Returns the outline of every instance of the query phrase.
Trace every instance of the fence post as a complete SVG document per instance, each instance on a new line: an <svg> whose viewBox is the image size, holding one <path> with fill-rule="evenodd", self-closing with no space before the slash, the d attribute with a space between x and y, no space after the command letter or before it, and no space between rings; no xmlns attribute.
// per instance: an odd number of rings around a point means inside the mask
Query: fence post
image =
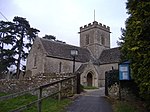
<svg viewBox="0 0 150 112"><path fill-rule="evenodd" d="M77 94L80 94L81 90L80 89L80 73L77 73Z"/></svg>
<svg viewBox="0 0 150 112"><path fill-rule="evenodd" d="M40 86L39 90L38 99L38 112L41 112L42 107L41 109L42 105L42 101L40 100L42 97L42 88Z"/></svg>
<svg viewBox="0 0 150 112"><path fill-rule="evenodd" d="M75 88L74 83L74 78L72 78L71 80L71 84L72 88L71 86L72 90L71 91L73 95L74 93L74 86Z"/></svg>
<svg viewBox="0 0 150 112"><path fill-rule="evenodd" d="M59 82L58 85L59 92L58 97L59 102L61 99L61 94L62 82Z"/></svg>
<svg viewBox="0 0 150 112"><path fill-rule="evenodd" d="M121 101L122 100L121 95L121 81L119 79L119 100Z"/></svg>

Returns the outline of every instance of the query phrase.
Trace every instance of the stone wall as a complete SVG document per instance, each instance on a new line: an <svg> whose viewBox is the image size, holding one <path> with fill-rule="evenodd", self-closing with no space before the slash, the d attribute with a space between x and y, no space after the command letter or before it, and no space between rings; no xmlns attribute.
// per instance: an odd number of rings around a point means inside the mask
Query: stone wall
<svg viewBox="0 0 150 112"><path fill-rule="evenodd" d="M95 58L98 59L101 53L104 49L106 49L110 48L110 28L108 27L105 26L107 25L102 25L101 23L99 24L98 22L94 21L92 25L90 22L90 24L83 26L85 27L80 27L80 47L88 48L89 51L90 49L90 51Z"/></svg>
<svg viewBox="0 0 150 112"><path fill-rule="evenodd" d="M44 72L48 73L46 72L50 73L48 72L61 73L72 73L73 71L73 61L61 59L58 58L46 57L45 61L45 65L44 69L45 67ZM80 67L81 63L82 62L75 62L75 71Z"/></svg>
<svg viewBox="0 0 150 112"><path fill-rule="evenodd" d="M98 82L98 74L96 69L94 65L93 64L89 62L87 65L87 66L84 71L81 75L81 83L83 86L87 86L87 77L88 73L91 73L92 75L92 86L97 87L99 87Z"/></svg>
<svg viewBox="0 0 150 112"><path fill-rule="evenodd" d="M32 74L43 73L44 73L44 58L46 54L45 55L44 49L41 48L43 48L41 42L40 44L40 40L39 39L41 38L37 38L36 40L35 38L34 44L33 44L27 59L26 68L27 66L26 71L30 70L31 72L32 70Z"/></svg>
<svg viewBox="0 0 150 112"><path fill-rule="evenodd" d="M108 89L108 93L109 97L110 97L114 99L119 99L119 84L116 83L114 84L110 87ZM130 99L130 98L133 94L129 88L127 87L125 88L121 88L120 91L120 95L121 99ZM134 96L133 95L133 97L134 97Z"/></svg>
<svg viewBox="0 0 150 112"><path fill-rule="evenodd" d="M0 81L0 92L13 93L19 92L21 91L30 90L30 89L38 87L45 84L59 80L73 75L74 74L69 73L65 74L57 74L53 73L55 74L43 73L45 74L37 74L36 76L30 77L25 77L27 78L16 80L18 79L10 79L12 80L2 79Z"/></svg>
<svg viewBox="0 0 150 112"><path fill-rule="evenodd" d="M73 60L68 60L62 59L58 57L48 57L45 52L45 51L42 46L41 41L37 38L34 43L31 50L30 51L29 56L28 54L27 62L26 67L27 65L26 71L33 71L29 74L32 76L36 75L34 74L43 73L72 73L73 71ZM75 62L75 70L76 70L80 67L81 63L82 62Z"/></svg>
<svg viewBox="0 0 150 112"><path fill-rule="evenodd" d="M112 70L113 69L118 69L118 63L112 63L108 64L100 65L100 67L101 68L97 69L99 73L99 82L100 86L104 87L105 85L105 72L108 71Z"/></svg>
<svg viewBox="0 0 150 112"><path fill-rule="evenodd" d="M119 85L116 83L112 85L112 86L108 88L108 93L111 98L115 98L118 99L119 97Z"/></svg>

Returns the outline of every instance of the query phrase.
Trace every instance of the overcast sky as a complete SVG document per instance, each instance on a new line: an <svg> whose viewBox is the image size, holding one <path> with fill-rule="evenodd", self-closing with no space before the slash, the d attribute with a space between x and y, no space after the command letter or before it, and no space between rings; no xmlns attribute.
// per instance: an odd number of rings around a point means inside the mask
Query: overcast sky
<svg viewBox="0 0 150 112"><path fill-rule="evenodd" d="M36 28L40 30L39 36L41 37L45 35L46 34L48 34L56 36L56 39L64 41L68 44L79 46L79 27L86 25L84 24L92 23L94 20L94 8L95 10L95 20L110 27L112 33L111 34L111 47L116 47L117 45L117 41L121 34L120 28L125 26L125 21L128 16L126 13L126 3L125 5L126 0L0 0L0 12L2 12L6 17L9 21L12 21L15 15L16 16L23 17L27 19L32 27ZM1 14L0 16L0 20L5 20Z"/></svg>

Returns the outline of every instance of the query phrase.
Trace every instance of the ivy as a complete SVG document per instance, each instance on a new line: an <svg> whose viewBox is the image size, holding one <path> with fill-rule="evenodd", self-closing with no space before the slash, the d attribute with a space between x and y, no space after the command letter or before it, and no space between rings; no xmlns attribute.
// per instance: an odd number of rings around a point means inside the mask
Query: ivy
<svg viewBox="0 0 150 112"><path fill-rule="evenodd" d="M127 18L125 26L126 26L122 33L121 43L119 44L121 48L122 56L122 61L126 60L130 60L131 64L132 77L137 84L138 84L139 90L140 95L148 101L149 100L150 100L150 1L148 0L143 1L141 0L127 0L127 4L126 6L127 12L130 16ZM150 101L149 103L150 106Z"/></svg>

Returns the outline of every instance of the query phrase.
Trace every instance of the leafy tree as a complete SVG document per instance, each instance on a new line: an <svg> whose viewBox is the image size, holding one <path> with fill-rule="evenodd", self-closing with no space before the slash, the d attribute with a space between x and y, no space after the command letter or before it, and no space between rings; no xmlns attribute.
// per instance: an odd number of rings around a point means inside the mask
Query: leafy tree
<svg viewBox="0 0 150 112"><path fill-rule="evenodd" d="M8 45L6 46L10 45L13 45L15 42L15 37L13 35L13 30L14 32L13 27L13 23L9 22L0 21L0 73L3 73L8 71L8 67L12 64L14 63L14 60L13 56L14 54L12 50L5 47L3 46Z"/></svg>
<svg viewBox="0 0 150 112"><path fill-rule="evenodd" d="M52 35L46 35L42 38L53 40L55 41L56 37Z"/></svg>
<svg viewBox="0 0 150 112"><path fill-rule="evenodd" d="M34 29L36 28L31 28L29 23L25 18L19 17L14 17L13 21L14 23L14 30L16 37L16 43L13 47L12 49L14 50L17 55L16 63L17 71L17 78L19 78L19 73L21 62L21 60L26 60L28 54L25 49L26 49L30 50L29 49L32 45L33 42L37 35L39 31L40 30Z"/></svg>
<svg viewBox="0 0 150 112"><path fill-rule="evenodd" d="M59 40L56 40L56 37L52 35L46 35L42 38L47 39L57 42L61 43L65 43L63 44L67 43Z"/></svg>
<svg viewBox="0 0 150 112"><path fill-rule="evenodd" d="M10 67L10 65L16 65L17 69L17 78L19 77L19 73L21 65L21 60L26 60L28 53L28 51L31 47L33 42L36 37L39 30L36 29L31 27L30 26L29 22L24 18L20 17L14 17L13 22L8 22L0 21L0 73L3 73L8 71L8 67ZM24 70L25 67L26 66L22 66Z"/></svg>
<svg viewBox="0 0 150 112"><path fill-rule="evenodd" d="M138 85L140 90L140 95L141 93L142 97L150 101L150 1L148 0L128 0L126 8L129 15L128 19L126 21L126 29L121 31L123 33L121 38L122 42L120 42L121 49L123 56L122 54L123 61L128 60L130 60L131 64L132 73L132 77Z"/></svg>

